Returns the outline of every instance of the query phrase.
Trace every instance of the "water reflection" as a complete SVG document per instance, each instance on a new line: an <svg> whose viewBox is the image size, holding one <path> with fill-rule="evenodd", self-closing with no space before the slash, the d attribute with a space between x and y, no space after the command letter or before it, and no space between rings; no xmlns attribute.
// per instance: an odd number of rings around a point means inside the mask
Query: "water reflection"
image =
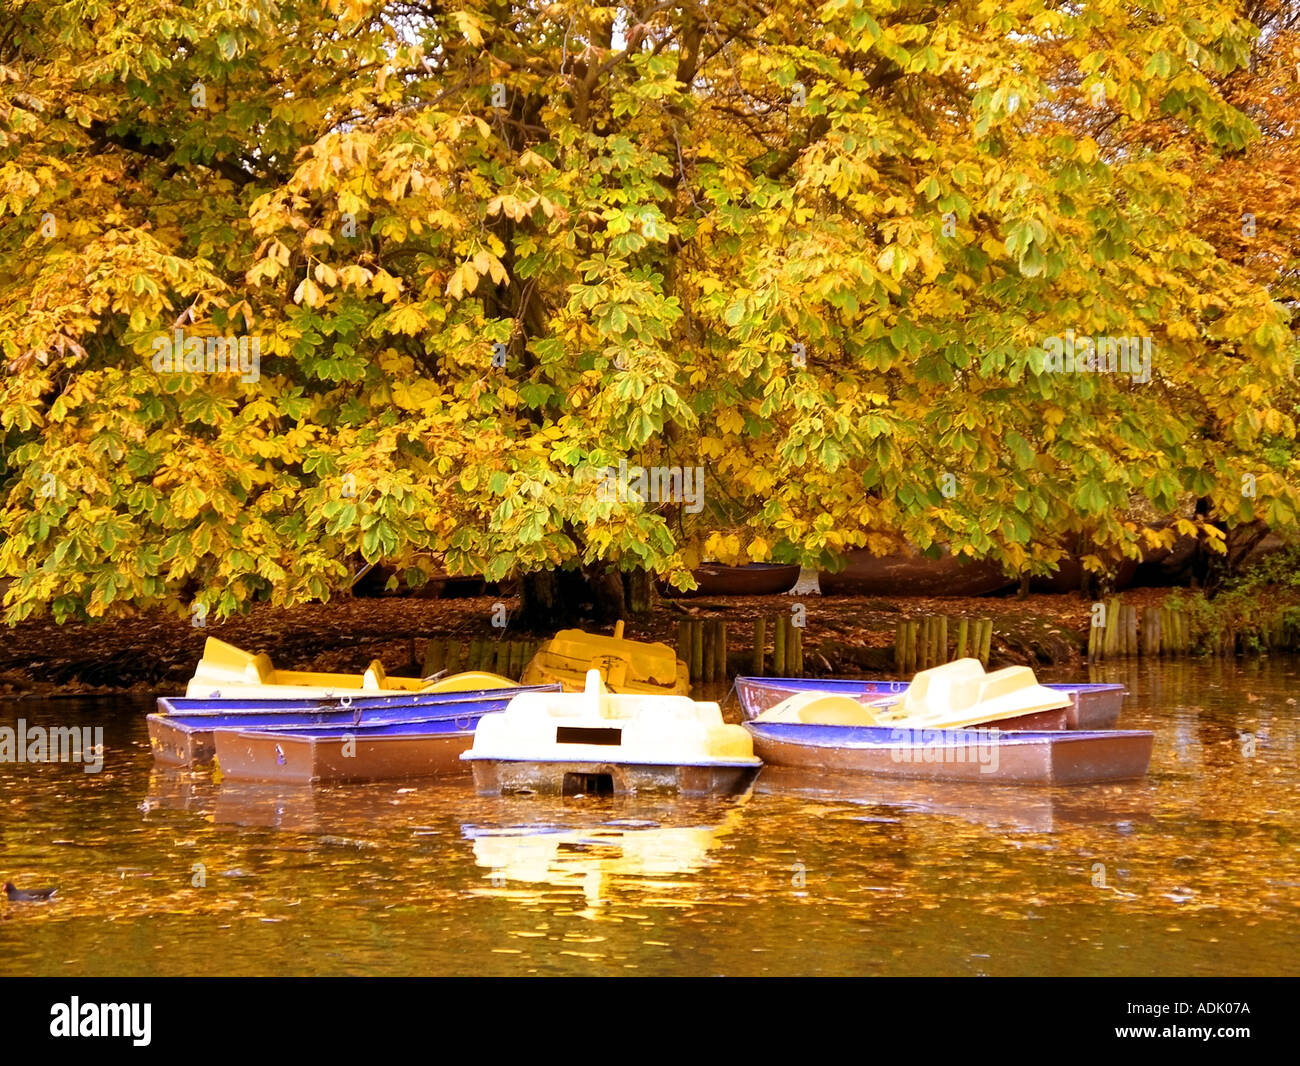
<svg viewBox="0 0 1300 1066"><path fill-rule="evenodd" d="M557 810L554 802L525 800L531 815L545 820L501 826L464 824L461 833L472 842L476 864L490 871L480 894L536 900L546 894L519 890L522 884L581 890L588 906L586 916L594 916L616 891L624 897L630 890L658 898L643 901L689 906L695 882L679 880L684 875L699 873L707 864L709 852L727 835L737 829L747 795L709 812L692 800L668 806L641 799L613 802L600 800L566 804L566 810Z"/></svg>

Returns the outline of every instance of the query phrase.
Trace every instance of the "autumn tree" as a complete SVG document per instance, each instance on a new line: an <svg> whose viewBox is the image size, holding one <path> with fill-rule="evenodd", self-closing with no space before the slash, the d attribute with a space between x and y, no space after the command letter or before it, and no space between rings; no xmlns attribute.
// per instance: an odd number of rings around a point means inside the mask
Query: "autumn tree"
<svg viewBox="0 0 1300 1066"><path fill-rule="evenodd" d="M97 616L134 604L235 612L256 599L285 604L326 597L349 581L351 560L387 561L414 582L434 568L499 578L583 567L591 577L640 569L684 581L702 558L833 563L848 548L946 545L1022 572L1050 570L1068 537L1086 534L1100 558L1259 517L1278 530L1294 527L1292 336L1273 272L1213 241L1200 191L1207 173L1266 138L1232 90L1234 71L1248 78L1257 29L1230 3L916 3L900 0L639 4L398 3L363 0L76 4L10 0L0 21L0 442L5 464L0 571L14 575L6 618ZM1149 338L1151 376L1052 372L1049 340L1065 336ZM704 500L610 498L603 472L618 465L705 469ZM256 341L257 373L217 373L164 360L171 343ZM1130 518L1135 498L1168 515L1191 492L1214 510L1163 530Z"/></svg>

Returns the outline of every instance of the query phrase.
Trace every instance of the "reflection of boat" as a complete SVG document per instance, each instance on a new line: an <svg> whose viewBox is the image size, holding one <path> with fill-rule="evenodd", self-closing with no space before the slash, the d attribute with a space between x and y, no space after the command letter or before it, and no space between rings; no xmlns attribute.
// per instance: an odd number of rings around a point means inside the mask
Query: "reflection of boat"
<svg viewBox="0 0 1300 1066"><path fill-rule="evenodd" d="M1118 791L1115 787L1046 789L1030 786L1004 785L992 789L977 783L918 780L899 780L851 772L767 765L753 787L756 794L797 796L837 803L846 802L956 817L981 824L1042 831L1073 825L1152 821L1150 790L1139 787Z"/></svg>
<svg viewBox="0 0 1300 1066"><path fill-rule="evenodd" d="M476 864L491 871L491 883L497 891L518 895L508 882L582 890L590 906L604 902L613 887L663 889L663 880L697 872L707 865L709 851L738 824L743 798L720 815L716 810L648 808L641 803L623 812L637 817L614 818L604 802L585 819L570 806L559 813L558 823L501 826L463 825L462 834L472 842Z"/></svg>
<svg viewBox="0 0 1300 1066"><path fill-rule="evenodd" d="M685 695L690 691L688 666L677 659L674 649L662 643L639 642L623 638L624 622L618 621L612 637L574 629L561 631L542 645L524 670L522 682L528 686L558 681L568 692L582 692L588 670L597 669L605 686L613 693L643 693Z"/></svg>
<svg viewBox="0 0 1300 1066"><path fill-rule="evenodd" d="M720 596L753 596L781 594L790 590L799 579L800 565L753 563L741 566L730 566L710 562L691 571L698 585L696 589L688 591L679 590L665 583L662 587L664 594L670 597Z"/></svg>
<svg viewBox="0 0 1300 1066"><path fill-rule="evenodd" d="M850 550L845 569L837 572L823 571L819 572L819 584L823 595L911 596L981 596L1004 590L1015 584L1015 580L1005 576L1000 566L991 561L954 556L945 548L939 558L930 558L915 552L903 552L878 556L865 549Z"/></svg>
<svg viewBox="0 0 1300 1066"><path fill-rule="evenodd" d="M376 660L361 675L277 670L265 653L252 654L209 636L193 677L187 687L187 696L202 698L269 698L290 699L322 697L352 693L415 692L432 693L514 687L516 682L498 675L478 671L462 673L437 680L387 676L381 663Z"/></svg>
<svg viewBox="0 0 1300 1066"><path fill-rule="evenodd" d="M755 720L744 723L754 740L754 751L767 763L816 769L849 770L899 778L1051 785L1125 780L1145 776L1149 764L1154 734L1146 731L1003 731L995 729L910 729L886 726L844 726Z"/></svg>
<svg viewBox="0 0 1300 1066"><path fill-rule="evenodd" d="M823 692L844 695L865 702L905 693L909 683L904 681L861 679L763 678L740 676L735 681L736 692L744 717L751 719L799 692ZM1118 721L1125 693L1124 685L1116 684L1046 684L1046 688L1069 695L1071 702L1062 715L1051 711L1031 728L1105 729L1113 727Z"/></svg>
<svg viewBox="0 0 1300 1066"><path fill-rule="evenodd" d="M314 728L339 728L434 720L450 717L472 719L471 724L488 711L502 710L513 696L524 689L517 687L441 694L413 694L334 700L215 699L159 698L160 713L147 716L151 748L156 762L181 766L210 762L215 753L214 730L221 728L290 731Z"/></svg>
<svg viewBox="0 0 1300 1066"><path fill-rule="evenodd" d="M475 725L487 711L501 706L480 701L459 706L455 712L437 719L366 726L306 726L292 731L219 728L214 733L217 763L224 777L235 779L299 783L372 781L464 773L464 764L460 758L473 742Z"/></svg>
<svg viewBox="0 0 1300 1066"><path fill-rule="evenodd" d="M472 763L476 786L482 792L603 793L620 794L663 790L690 793L733 792L746 788L761 765L743 728L724 724L718 704L694 701L684 696L610 694L597 670L591 669L583 693L523 693L512 699L503 713L485 715L478 724L472 748L463 758Z"/></svg>

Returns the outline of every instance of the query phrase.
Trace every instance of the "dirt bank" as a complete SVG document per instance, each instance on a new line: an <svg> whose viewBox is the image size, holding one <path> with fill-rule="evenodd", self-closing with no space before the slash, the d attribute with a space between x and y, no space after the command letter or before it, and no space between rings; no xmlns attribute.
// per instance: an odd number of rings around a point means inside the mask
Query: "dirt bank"
<svg viewBox="0 0 1300 1066"><path fill-rule="evenodd" d="M182 691L209 635L246 648L268 651L277 665L288 668L359 672L373 659L380 659L391 673L420 673L427 638L501 637L502 631L491 626L497 602L514 612L517 600L482 597L456 600L351 599L287 609L260 607L243 617L195 629L188 618L152 613L95 623L58 626L49 621L29 621L13 628L0 627L0 698L121 692L172 694ZM994 621L992 664L1078 663L1089 623L1089 603L1073 595L1034 595L1023 598L908 598L886 599L783 595L660 602L649 616L627 623L628 637L675 643L678 621L688 617L727 619L733 671L747 669L753 620L789 611L794 603L804 604L807 614L804 645L805 670L812 675L890 672L896 622L933 615ZM1124 602L1142 605L1163 601L1168 590L1129 590ZM541 639L551 634L506 629L509 639Z"/></svg>

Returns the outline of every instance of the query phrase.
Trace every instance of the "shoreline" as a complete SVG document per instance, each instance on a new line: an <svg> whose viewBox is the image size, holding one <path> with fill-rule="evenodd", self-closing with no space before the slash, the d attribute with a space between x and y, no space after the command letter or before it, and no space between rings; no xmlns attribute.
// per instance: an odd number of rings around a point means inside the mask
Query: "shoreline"
<svg viewBox="0 0 1300 1066"><path fill-rule="evenodd" d="M256 606L247 614L196 628L188 617L152 612L94 622L59 625L46 618L5 628L0 661L0 701L87 695L174 695L183 691L209 635L252 651L266 651L278 668L359 673L378 658L389 674L421 676L426 642L432 638L542 640L553 634L492 627L501 603L510 615L519 607L517 598L487 596L461 599L353 598L287 608ZM783 594L779 595L660 600L648 614L627 620L625 635L634 640L659 640L675 648L678 622L692 618L725 619L729 628L729 675L748 673L753 621L786 613L797 603L805 608L804 663L806 676L894 675L893 645L898 621L937 615L993 621L990 668L1009 665L1081 667L1086 653L1091 603L1074 594L1036 594L1020 597L862 597ZM1159 606L1175 589L1131 589L1122 594L1125 605ZM579 628L607 633L613 627L584 622Z"/></svg>

